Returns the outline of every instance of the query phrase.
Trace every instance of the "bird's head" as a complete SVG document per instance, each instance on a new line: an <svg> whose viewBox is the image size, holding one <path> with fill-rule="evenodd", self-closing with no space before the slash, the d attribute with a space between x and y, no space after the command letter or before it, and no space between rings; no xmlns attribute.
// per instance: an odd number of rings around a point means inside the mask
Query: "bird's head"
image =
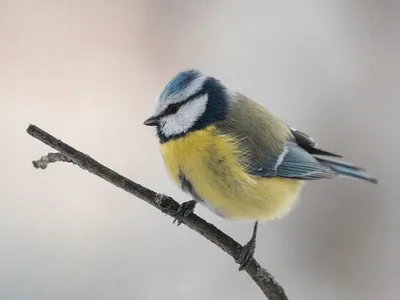
<svg viewBox="0 0 400 300"><path fill-rule="evenodd" d="M154 114L144 122L144 125L153 126L157 126L157 133L159 138L162 143L174 138L182 137L189 132L203 129L209 125L225 119L228 107L228 102L230 98L228 90L220 81L212 77L207 76L198 70L190 69L179 73L167 84L158 97Z"/></svg>

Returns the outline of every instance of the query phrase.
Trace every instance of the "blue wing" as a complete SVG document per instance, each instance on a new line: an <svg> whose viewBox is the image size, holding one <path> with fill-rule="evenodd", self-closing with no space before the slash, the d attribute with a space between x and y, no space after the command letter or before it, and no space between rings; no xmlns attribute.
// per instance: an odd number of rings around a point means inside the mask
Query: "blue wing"
<svg viewBox="0 0 400 300"><path fill-rule="evenodd" d="M339 174L329 167L322 164L309 153L297 144L291 141L286 144L284 149L280 155L274 157L270 157L258 165L251 166L249 172L250 174L262 177L283 177L304 180L308 180L330 178L336 177Z"/></svg>

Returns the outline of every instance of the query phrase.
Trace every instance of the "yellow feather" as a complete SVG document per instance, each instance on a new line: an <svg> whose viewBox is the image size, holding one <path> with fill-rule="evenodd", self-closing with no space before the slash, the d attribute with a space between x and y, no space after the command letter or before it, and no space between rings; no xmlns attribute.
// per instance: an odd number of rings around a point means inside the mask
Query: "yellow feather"
<svg viewBox="0 0 400 300"><path fill-rule="evenodd" d="M181 138L173 139L161 145L161 152L168 172L172 179L181 187L180 176L184 176L192 185L196 192L213 211L228 219L262 220L280 217L289 211L296 199L301 189L302 183L298 180L282 178L263 178L251 175L246 172L246 153L241 152L237 141L232 137L220 134L214 126L210 126L205 129L191 132Z"/></svg>

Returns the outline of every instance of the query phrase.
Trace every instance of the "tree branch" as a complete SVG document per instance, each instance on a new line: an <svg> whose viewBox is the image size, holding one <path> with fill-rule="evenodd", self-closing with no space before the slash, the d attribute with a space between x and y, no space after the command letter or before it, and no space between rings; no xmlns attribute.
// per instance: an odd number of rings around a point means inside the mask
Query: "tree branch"
<svg viewBox="0 0 400 300"><path fill-rule="evenodd" d="M164 213L172 217L178 208L180 204L170 197L155 192L138 184L108 168L87 155L66 144L34 125L30 125L27 129L27 133L37 139L59 152L60 153L50 153L39 160L32 162L35 168L45 169L49 163L60 161L73 163L99 177L145 201L160 210ZM225 252L235 259L240 253L242 246L230 237L211 224L207 222L195 214L191 214L187 217L178 219L184 224L201 235L208 240L215 244ZM276 282L271 274L265 269L261 267L254 257L245 270L262 291L267 298L271 300L286 300L288 299L282 287Z"/></svg>

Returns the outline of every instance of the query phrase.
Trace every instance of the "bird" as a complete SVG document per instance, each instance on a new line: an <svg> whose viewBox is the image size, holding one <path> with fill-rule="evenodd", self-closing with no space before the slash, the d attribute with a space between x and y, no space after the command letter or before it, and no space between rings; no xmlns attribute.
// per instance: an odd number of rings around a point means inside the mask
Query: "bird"
<svg viewBox="0 0 400 300"><path fill-rule="evenodd" d="M159 141L160 149L167 172L174 182L194 199L181 203L174 216L180 225L182 219L193 213L196 205L200 203L222 218L230 220L254 221L252 236L249 241L243 246L235 259L240 271L247 267L255 253L258 223L281 218L290 212L299 197L305 183L314 180L344 177L357 179L376 184L378 180L364 169L354 164L343 161L342 156L319 148L316 141L309 135L292 127L257 102L225 85L220 79L208 75L197 69L187 69L177 73L165 86L158 96L153 115L144 121L144 125L156 127L156 134Z"/></svg>

